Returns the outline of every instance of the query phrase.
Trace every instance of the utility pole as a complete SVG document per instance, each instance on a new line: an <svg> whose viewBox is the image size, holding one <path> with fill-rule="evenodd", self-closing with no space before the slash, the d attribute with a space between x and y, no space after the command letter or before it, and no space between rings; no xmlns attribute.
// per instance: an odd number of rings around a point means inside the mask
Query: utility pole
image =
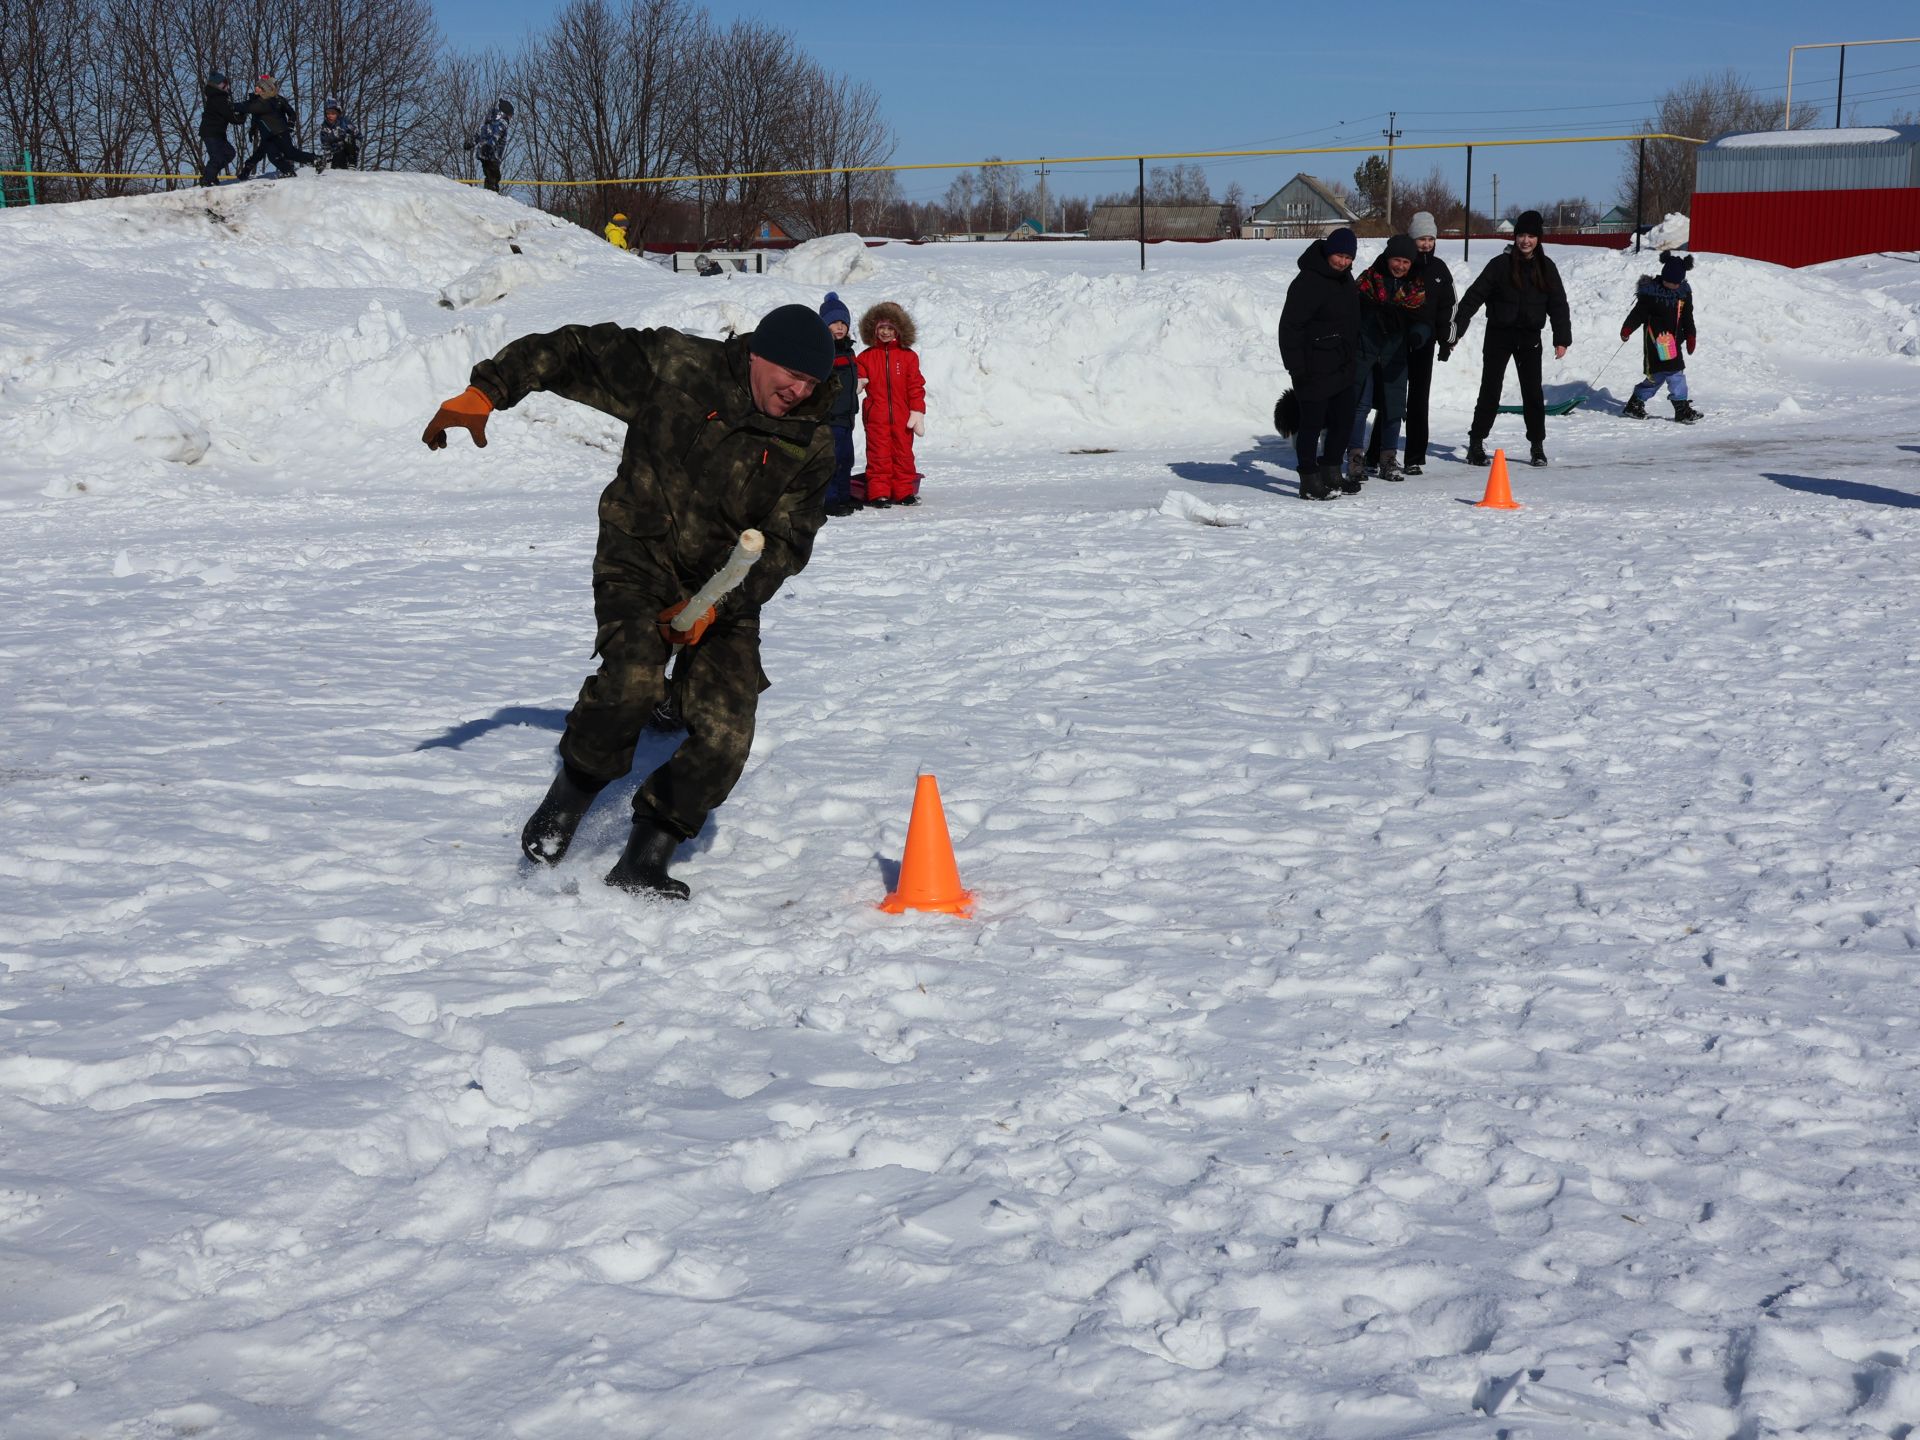
<svg viewBox="0 0 1920 1440"><path fill-rule="evenodd" d="M1499 176L1496 171L1492 176L1492 221L1495 230L1497 233L1501 217L1499 202Z"/></svg>
<svg viewBox="0 0 1920 1440"><path fill-rule="evenodd" d="M1394 150L1394 142L1405 133L1396 129L1397 111L1390 112L1389 125L1382 133L1387 140L1387 169L1385 221L1390 234L1393 230Z"/></svg>
<svg viewBox="0 0 1920 1440"><path fill-rule="evenodd" d="M1039 202L1041 231L1045 233L1048 229L1048 203L1046 183L1047 169L1045 157L1042 157L1036 174L1039 178Z"/></svg>

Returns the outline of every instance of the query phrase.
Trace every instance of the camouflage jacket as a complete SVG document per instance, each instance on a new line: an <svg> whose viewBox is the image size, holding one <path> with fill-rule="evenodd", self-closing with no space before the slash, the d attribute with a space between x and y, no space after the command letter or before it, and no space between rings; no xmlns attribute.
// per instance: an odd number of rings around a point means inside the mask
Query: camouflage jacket
<svg viewBox="0 0 1920 1440"><path fill-rule="evenodd" d="M542 390L588 405L626 422L628 428L618 472L599 499L600 536L595 580L630 588L665 605L690 595L726 562L742 530L758 528L766 539L765 553L722 609L746 620L808 562L835 462L828 424L834 386L826 383L784 418L769 417L755 409L748 381L749 335L721 341L688 336L670 328L635 330L609 322L523 337L472 369L470 381L503 410Z"/></svg>

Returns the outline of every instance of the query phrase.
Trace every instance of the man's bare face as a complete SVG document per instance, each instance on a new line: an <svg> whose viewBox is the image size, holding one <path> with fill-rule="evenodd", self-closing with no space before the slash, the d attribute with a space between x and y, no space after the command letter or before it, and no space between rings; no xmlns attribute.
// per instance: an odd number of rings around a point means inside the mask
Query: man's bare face
<svg viewBox="0 0 1920 1440"><path fill-rule="evenodd" d="M774 418L781 418L809 398L819 383L812 377L776 364L757 355L750 357L750 388L756 409Z"/></svg>

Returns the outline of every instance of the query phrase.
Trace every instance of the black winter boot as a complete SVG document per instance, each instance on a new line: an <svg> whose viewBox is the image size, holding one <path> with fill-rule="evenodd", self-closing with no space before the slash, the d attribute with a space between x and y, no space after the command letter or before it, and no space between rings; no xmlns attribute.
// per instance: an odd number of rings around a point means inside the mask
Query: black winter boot
<svg viewBox="0 0 1920 1440"><path fill-rule="evenodd" d="M1621 413L1624 418L1642 419L1647 418L1647 412L1641 399L1636 396L1631 398L1623 405Z"/></svg>
<svg viewBox="0 0 1920 1440"><path fill-rule="evenodd" d="M1470 436L1465 458L1465 462L1471 465L1484 467L1490 465L1490 458L1484 448L1482 438L1477 436Z"/></svg>
<svg viewBox="0 0 1920 1440"><path fill-rule="evenodd" d="M1323 464L1317 470L1318 484L1316 499L1331 500L1340 487L1340 473L1338 465Z"/></svg>
<svg viewBox="0 0 1920 1440"><path fill-rule="evenodd" d="M666 868L681 842L681 837L651 816L636 812L633 829L618 861L605 877L605 883L634 895L650 895L681 900L689 898L690 890L686 884L670 876Z"/></svg>
<svg viewBox="0 0 1920 1440"><path fill-rule="evenodd" d="M544 798L523 828L520 845L528 860L547 865L558 864L566 854L578 825L594 799L607 782L595 780L563 764Z"/></svg>
<svg viewBox="0 0 1920 1440"><path fill-rule="evenodd" d="M1533 442L1530 447L1529 464L1536 468L1547 467L1549 461L1542 442Z"/></svg>
<svg viewBox="0 0 1920 1440"><path fill-rule="evenodd" d="M1346 466L1341 475L1340 487L1343 493L1351 495L1361 493L1366 477L1366 469L1363 449L1351 448L1346 452Z"/></svg>
<svg viewBox="0 0 1920 1440"><path fill-rule="evenodd" d="M1297 469L1298 489L1299 498L1306 500L1319 500L1328 498L1330 492L1318 469L1314 467Z"/></svg>
<svg viewBox="0 0 1920 1440"><path fill-rule="evenodd" d="M1691 424L1702 418L1701 412L1694 408L1689 400L1679 399L1672 401L1675 422L1683 424Z"/></svg>

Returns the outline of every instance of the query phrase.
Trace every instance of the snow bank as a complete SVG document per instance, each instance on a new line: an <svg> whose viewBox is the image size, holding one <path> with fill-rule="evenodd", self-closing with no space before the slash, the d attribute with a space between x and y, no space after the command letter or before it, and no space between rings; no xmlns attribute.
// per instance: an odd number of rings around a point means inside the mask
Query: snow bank
<svg viewBox="0 0 1920 1440"><path fill-rule="evenodd" d="M856 315L881 298L903 303L918 323L935 440L982 454L1264 434L1283 376L1274 335L1300 246L1287 242L1152 247L1145 273L1128 243L868 247L856 236L833 236L792 250L765 275L675 276L566 223L436 176L339 174L0 214L0 281L15 301L0 328L0 440L16 470L0 501L33 493L77 493L131 480L169 484L221 457L299 475L322 434L349 433L375 449L404 443L477 360L527 329L610 319L718 336L751 328L769 307L838 291ZM1702 341L1692 366L1696 391L1718 411L1765 421L1796 388L1795 367L1914 357L1920 345L1913 304L1854 282L1731 257L1702 256L1694 273ZM1652 255L1566 248L1555 252L1573 301L1575 348L1546 372L1557 397L1598 387L1618 399L1637 376L1638 358L1616 335ZM1437 433L1462 429L1477 387L1476 333L1434 384ZM605 426L574 408L534 402L534 412L587 444L606 443ZM1497 252L1480 244L1469 269L1447 255L1460 288Z"/></svg>

